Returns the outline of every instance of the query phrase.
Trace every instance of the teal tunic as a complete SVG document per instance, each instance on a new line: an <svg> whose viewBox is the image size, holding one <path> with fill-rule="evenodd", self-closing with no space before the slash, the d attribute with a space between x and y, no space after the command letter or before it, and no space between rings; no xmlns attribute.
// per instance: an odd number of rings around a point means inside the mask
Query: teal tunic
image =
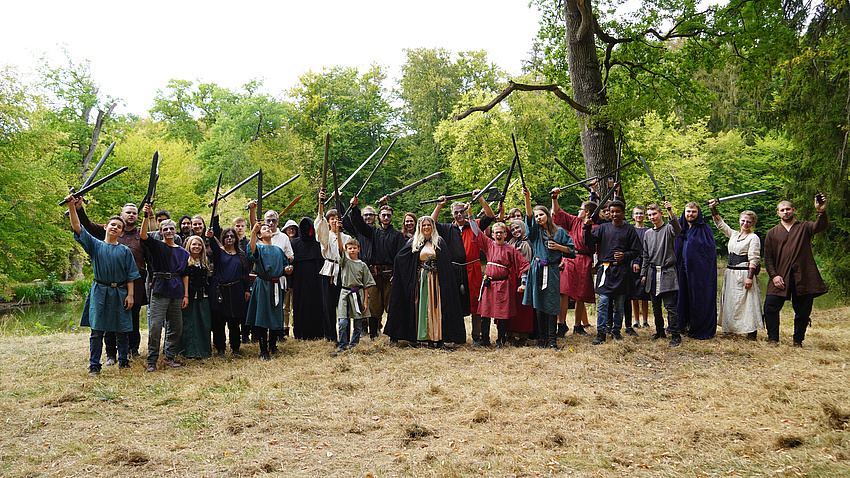
<svg viewBox="0 0 850 478"><path fill-rule="evenodd" d="M133 331L131 311L124 308L124 304L128 291L126 287L111 287L93 281L83 312L80 325L84 327L89 327L93 330L116 332L129 332ZM95 280L111 283L131 282L140 277L136 264L131 251L127 246L120 244L108 244L93 237L83 228L80 234L74 234L74 238L83 248L90 257ZM134 291L134 295L144 293L144 291Z"/></svg>
<svg viewBox="0 0 850 478"><path fill-rule="evenodd" d="M575 252L574 244L571 238L561 227L557 227L557 231L554 238L550 238L547 232L541 229L531 216L526 216L526 224L528 231L528 241L531 247L534 257L530 264L525 292L523 299L523 304L532 306L536 309L548 314L557 315L560 310L560 275L558 267L561 261L562 255L561 251L547 249L546 242L552 240L561 245L566 246L573 252ZM547 289L542 289L544 268L540 260L548 261L547 274Z"/></svg>
<svg viewBox="0 0 850 478"><path fill-rule="evenodd" d="M355 306L355 297L350 289L353 287L359 287L358 295L360 296L360 301L363 302L364 293L363 289L375 286L375 282L367 265L362 261L349 259L346 253L342 253L340 260L340 283L342 287L339 298L337 310L336 314L337 318L350 318L359 319L366 318L371 316L371 312L367 310L357 313ZM361 304L365 307L365 303Z"/></svg>
<svg viewBox="0 0 850 478"><path fill-rule="evenodd" d="M249 258L254 265L254 272L258 275L253 285L246 320L246 325L260 327L272 330L283 330L283 290L278 279L285 274L284 269L289 263L288 259L281 248L273 245L269 246L262 244L257 244L257 255L253 254L249 246L247 253ZM275 292L277 292L277 300L275 300Z"/></svg>

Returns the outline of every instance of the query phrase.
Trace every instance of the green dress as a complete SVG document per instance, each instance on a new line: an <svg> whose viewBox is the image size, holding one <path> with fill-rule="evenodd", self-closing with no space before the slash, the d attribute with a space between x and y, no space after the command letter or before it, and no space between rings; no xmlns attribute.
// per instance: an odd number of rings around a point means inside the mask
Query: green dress
<svg viewBox="0 0 850 478"><path fill-rule="evenodd" d="M183 328L177 348L177 353L187 358L205 358L211 356L211 315L209 303L209 277L208 270L196 265L186 267L189 279L189 299L187 307L182 312Z"/></svg>

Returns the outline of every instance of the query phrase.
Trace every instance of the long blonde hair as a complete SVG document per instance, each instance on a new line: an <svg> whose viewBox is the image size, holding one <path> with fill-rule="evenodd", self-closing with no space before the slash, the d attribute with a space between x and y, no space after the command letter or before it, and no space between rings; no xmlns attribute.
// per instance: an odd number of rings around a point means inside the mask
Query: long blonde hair
<svg viewBox="0 0 850 478"><path fill-rule="evenodd" d="M188 260L188 265L193 266L197 264L203 268L208 270L210 269L206 253L206 249L205 244L203 240L200 236L196 235L192 235L185 240L183 244L184 249L190 252ZM196 261L192 256L190 248L192 243L196 240L199 241L202 247L202 250L200 256L200 260Z"/></svg>
<svg viewBox="0 0 850 478"><path fill-rule="evenodd" d="M426 220L432 224L432 232L430 240L435 249L440 249L440 244L442 240L440 236L435 223L430 216L424 215L418 219L415 231L412 240L412 250L417 253L422 247L427 239L421 231L422 225Z"/></svg>

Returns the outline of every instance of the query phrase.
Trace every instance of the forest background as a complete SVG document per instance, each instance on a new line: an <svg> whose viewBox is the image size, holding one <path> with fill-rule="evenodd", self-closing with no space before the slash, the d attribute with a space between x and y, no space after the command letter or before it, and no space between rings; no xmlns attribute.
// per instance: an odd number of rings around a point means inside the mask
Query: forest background
<svg viewBox="0 0 850 478"><path fill-rule="evenodd" d="M264 201L264 208L281 210L300 193L306 195L285 218L314 217L321 175L324 134L332 134L331 156L343 181L377 148L399 140L362 195L362 205L438 170L443 176L393 200L397 223L404 212L431 213L418 201L482 187L512 160L511 132L516 134L525 180L536 203L549 205L549 190L575 181L553 161L558 158L581 177L599 168L578 134L601 128L623 143L622 164L642 155L678 212L686 203L766 188L770 193L721 205L721 212L730 225L737 224L738 211L751 208L759 214L759 236L776 224L775 203L784 197L796 202L800 219L814 219L813 197L818 189L828 195L829 230L814 241L818 259L833 290L848 297L850 279L847 140L850 127L850 8L847 1L735 0L722 6L704 7L689 0L645 2L636 13L618 14L621 2L534 1L540 13L540 32L524 63L522 76L511 78L482 51L452 52L444 49L410 48L393 88L385 66L375 64L366 72L342 64L304 73L294 87L278 96L262 93L262 80L250 79L239 89L178 77L163 85L145 118L121 113L120 91L102 92L87 63L68 51L60 64L46 60L32 79L10 64L0 69L0 283L29 280L70 271L70 258L78 252L59 201L72 186L77 188L112 140L118 143L98 177L126 165L130 170L90 193L86 207L92 219L101 220L145 196L152 152L163 154L155 207L169 210L173 216L201 214L207 216L219 173L225 190L262 167L267 190L300 172L299 180ZM554 84L571 97L589 72L570 65L571 48L579 37L567 21L577 8L585 15L580 30L591 32L593 55L583 67L600 76L604 101L581 111L548 91L516 92L487 111L456 121L453 117L470 107L487 104L512 82L537 85ZM628 206L660 201L645 171L636 164L621 171ZM253 182L232 195L220 208L224 220L248 213L242 208L257 192ZM578 186L561 195L561 207L572 213L587 194ZM342 193L346 201L364 182L377 156ZM506 208L521 205L519 184L509 191ZM716 232L719 252L725 252L726 239Z"/></svg>

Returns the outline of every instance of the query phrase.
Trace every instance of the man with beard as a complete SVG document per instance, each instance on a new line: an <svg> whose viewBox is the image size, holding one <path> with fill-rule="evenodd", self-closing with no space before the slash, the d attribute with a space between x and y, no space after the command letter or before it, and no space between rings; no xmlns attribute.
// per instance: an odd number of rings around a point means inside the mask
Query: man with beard
<svg viewBox="0 0 850 478"><path fill-rule="evenodd" d="M138 209L134 204L128 203L123 206L120 215L125 224L122 234L118 237L117 242L129 247L141 277L134 280L134 301L131 311L133 330L128 335L129 354L131 358L139 357L140 336L139 329L139 318L141 306L148 303L145 286L146 272L145 259L147 251L141 240L140 231L138 225ZM82 206L82 197L75 202L78 217L82 226L92 236L102 241L105 241L105 231L103 225L94 223L88 218ZM107 356L106 365L115 365L117 358L117 351L116 336L114 332L105 332L104 337Z"/></svg>
<svg viewBox="0 0 850 478"><path fill-rule="evenodd" d="M188 238L189 236L193 235L192 226L192 216L188 215L183 215L180 220L179 225L180 230L178 235L181 239L181 241Z"/></svg>
<svg viewBox="0 0 850 478"><path fill-rule="evenodd" d="M481 249L474 242L474 233L467 219L466 204L461 202L454 202L451 206L451 212L454 220L451 224L445 225L437 222L441 210L447 199L442 195L430 217L439 227L448 228L447 234L443 238L449 243L454 268L458 273L458 281L461 286L461 298L463 315L472 315L472 330L473 346L490 346L490 336L482 337L482 318L478 311L478 296L483 280L483 274L480 261ZM478 200L485 212L485 217L477 221L479 228L482 232L487 229L493 221L496 216L482 195ZM442 228L439 234L443 235ZM476 189L473 194L478 194Z"/></svg>
<svg viewBox="0 0 850 478"><path fill-rule="evenodd" d="M786 301L790 298L795 313L793 343L793 347L801 347L809 322L814 298L827 292L827 287L821 277L813 256L811 241L813 235L825 230L829 224L825 211L826 198L819 194L814 203L817 214L817 222L796 220L796 209L790 201L782 201L778 204L777 213L782 221L767 232L763 252L765 268L770 278L764 305L764 314L769 344L778 345L779 335L779 314Z"/></svg>
<svg viewBox="0 0 850 478"><path fill-rule="evenodd" d="M364 248L368 246L372 249L365 255L362 248L360 257L368 266L376 283L368 295L369 333L371 339L378 337L381 327L381 317L388 309L391 291L391 284L393 261L399 250L404 246L406 241L403 234L392 226L393 208L386 204L386 198L382 198L379 217L380 227L370 226L361 215L357 206L358 198L354 197L351 202L350 214L343 219L344 226L350 222L358 239L365 238L361 242Z"/></svg>
<svg viewBox="0 0 850 478"><path fill-rule="evenodd" d="M712 227L704 221L701 210L696 202L688 202L685 207L683 215L685 219L681 232L675 239L675 254L677 261L679 288L677 311L681 333L700 340L713 338L716 332L717 324L716 298L717 292L717 274L716 247Z"/></svg>

